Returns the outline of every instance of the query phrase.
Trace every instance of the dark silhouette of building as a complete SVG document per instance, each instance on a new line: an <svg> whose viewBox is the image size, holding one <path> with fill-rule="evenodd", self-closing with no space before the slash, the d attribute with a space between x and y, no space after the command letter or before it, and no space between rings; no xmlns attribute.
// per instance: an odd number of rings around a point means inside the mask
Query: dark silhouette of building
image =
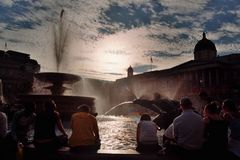
<svg viewBox="0 0 240 160"><path fill-rule="evenodd" d="M113 92L118 92L119 102L125 101L130 99L124 99L125 96L121 97L121 95L126 95L126 93L132 93L135 97L140 98L142 97L147 98L152 98L155 92L159 92L163 96L173 99L177 99L177 100L183 96L187 96L191 98L196 105L200 105L199 93L203 91L207 93L210 96L217 100L221 100L227 97L231 97L238 100L240 95L240 54L233 54L222 56L217 56L217 50L214 43L206 38L206 34L203 32L203 38L199 41L197 43L194 48L194 60L191 60L176 66L169 69L152 71L116 80L115 87ZM200 108L202 106L196 106Z"/></svg>
<svg viewBox="0 0 240 160"><path fill-rule="evenodd" d="M0 79L2 80L3 92L4 99L9 103L13 103L16 101L16 97L20 94L28 93L32 90L32 86L34 79L33 74L40 71L40 66L37 62L36 60L30 59L30 55L28 54L18 52L10 50L6 51L7 52L0 50Z"/></svg>

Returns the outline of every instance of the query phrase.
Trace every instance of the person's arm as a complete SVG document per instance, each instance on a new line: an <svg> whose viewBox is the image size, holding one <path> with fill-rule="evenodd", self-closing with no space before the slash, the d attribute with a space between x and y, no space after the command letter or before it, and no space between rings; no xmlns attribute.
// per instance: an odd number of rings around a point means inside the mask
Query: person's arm
<svg viewBox="0 0 240 160"><path fill-rule="evenodd" d="M174 131L172 131L173 135L173 139L177 142L178 134L178 129L175 123L173 121L173 125L172 128L173 126L172 130Z"/></svg>
<svg viewBox="0 0 240 160"><path fill-rule="evenodd" d="M15 112L14 117L13 115L13 119L11 125L11 132L10 132L13 139L13 140L17 141L17 136L16 132L17 124L19 120L20 114L19 116L20 113L19 112Z"/></svg>
<svg viewBox="0 0 240 160"><path fill-rule="evenodd" d="M93 127L93 131L95 135L95 145L96 145L100 146L101 144L101 142L99 134L99 130L96 118L94 117L92 120Z"/></svg>
<svg viewBox="0 0 240 160"><path fill-rule="evenodd" d="M137 131L136 138L138 144L140 140L140 124L138 122L137 129Z"/></svg>
<svg viewBox="0 0 240 160"><path fill-rule="evenodd" d="M64 136L68 137L67 133L66 133L61 120L59 113L56 112L56 120L57 118L56 124L58 129Z"/></svg>
<svg viewBox="0 0 240 160"><path fill-rule="evenodd" d="M170 124L168 128L164 131L164 136L169 139L174 140L174 133L173 128L173 124Z"/></svg>
<svg viewBox="0 0 240 160"><path fill-rule="evenodd" d="M0 137L5 137L7 133L8 124L7 117L5 113L2 113L2 117L0 123L1 123L0 127L1 126L0 130L1 128L0 133Z"/></svg>
<svg viewBox="0 0 240 160"><path fill-rule="evenodd" d="M94 117L93 122L93 128L96 139L96 140L100 140L99 131L98 124L97 126L97 121Z"/></svg>

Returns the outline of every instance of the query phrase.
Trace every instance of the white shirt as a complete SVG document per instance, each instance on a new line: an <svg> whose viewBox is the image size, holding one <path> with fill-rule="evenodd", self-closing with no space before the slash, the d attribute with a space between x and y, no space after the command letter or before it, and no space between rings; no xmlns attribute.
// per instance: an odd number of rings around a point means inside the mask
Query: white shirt
<svg viewBox="0 0 240 160"><path fill-rule="evenodd" d="M155 123L151 121L140 121L139 124L139 142L144 143L154 143L158 142L157 133L157 127Z"/></svg>
<svg viewBox="0 0 240 160"><path fill-rule="evenodd" d="M195 149L199 149L202 147L204 135L204 123L201 116L198 114L189 109L190 110L184 110L181 115L175 118L173 122L173 126L174 136L176 140L178 145L186 149L194 150Z"/></svg>
<svg viewBox="0 0 240 160"><path fill-rule="evenodd" d="M174 139L173 125L173 123L171 124L170 125L164 132L164 136L165 136L170 139Z"/></svg>

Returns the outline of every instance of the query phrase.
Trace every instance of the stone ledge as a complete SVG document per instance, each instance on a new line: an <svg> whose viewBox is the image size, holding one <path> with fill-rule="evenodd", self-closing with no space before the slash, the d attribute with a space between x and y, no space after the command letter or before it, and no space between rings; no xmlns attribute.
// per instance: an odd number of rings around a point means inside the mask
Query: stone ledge
<svg viewBox="0 0 240 160"><path fill-rule="evenodd" d="M87 152L70 152L70 151L66 149L52 154L42 154L36 153L34 149L26 149L25 151L24 160L73 160L140 160L138 159L145 160L159 160L157 159L166 160L175 160L180 159L175 157L163 155L159 155L156 153L140 153L135 150L103 150L101 149L96 152L91 151Z"/></svg>

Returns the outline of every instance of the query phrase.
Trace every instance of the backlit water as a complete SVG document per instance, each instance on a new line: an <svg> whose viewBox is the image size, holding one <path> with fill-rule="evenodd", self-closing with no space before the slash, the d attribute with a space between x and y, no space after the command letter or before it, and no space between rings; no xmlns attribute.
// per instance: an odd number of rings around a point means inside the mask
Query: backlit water
<svg viewBox="0 0 240 160"><path fill-rule="evenodd" d="M126 117L122 116L112 116L99 115L97 118L99 130L99 132L101 140L101 149L112 150L124 150L135 149L136 147L136 132L137 124L139 121L140 117L138 116L130 116ZM159 143L160 145L162 142L162 137L163 131L158 131ZM70 137L71 134L71 130L69 129L68 128L67 132Z"/></svg>

